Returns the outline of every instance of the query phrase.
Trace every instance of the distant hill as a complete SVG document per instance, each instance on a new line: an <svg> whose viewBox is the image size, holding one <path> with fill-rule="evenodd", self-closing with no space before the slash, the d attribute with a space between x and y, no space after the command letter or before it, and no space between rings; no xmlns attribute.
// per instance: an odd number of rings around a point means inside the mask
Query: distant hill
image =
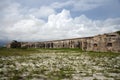
<svg viewBox="0 0 120 80"><path fill-rule="evenodd" d="M4 41L0 40L0 47L4 47L4 44L5 46L8 41Z"/></svg>

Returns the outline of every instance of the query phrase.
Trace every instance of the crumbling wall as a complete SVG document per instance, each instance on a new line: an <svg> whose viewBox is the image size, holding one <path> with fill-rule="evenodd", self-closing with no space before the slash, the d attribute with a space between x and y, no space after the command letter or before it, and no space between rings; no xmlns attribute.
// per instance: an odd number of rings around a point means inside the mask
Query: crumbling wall
<svg viewBox="0 0 120 80"><path fill-rule="evenodd" d="M20 48L21 47L21 43L16 41L17 40L13 40L12 42L7 45L7 48Z"/></svg>
<svg viewBox="0 0 120 80"><path fill-rule="evenodd" d="M91 37L79 38L72 39L56 40L52 41L38 42L20 42L14 41L7 45L8 48L16 48L20 47L33 48L79 48L85 51L90 51L105 52L120 52L120 34L119 34L116 32L112 33L111 33L100 35L95 36Z"/></svg>

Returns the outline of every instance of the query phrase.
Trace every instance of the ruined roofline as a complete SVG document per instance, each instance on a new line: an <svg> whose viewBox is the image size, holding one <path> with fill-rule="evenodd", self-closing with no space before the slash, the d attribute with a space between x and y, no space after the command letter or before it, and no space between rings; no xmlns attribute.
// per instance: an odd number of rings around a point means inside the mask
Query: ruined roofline
<svg viewBox="0 0 120 80"><path fill-rule="evenodd" d="M34 42L30 41L30 42L19 41L17 42L24 43L35 43L39 42L37 43L42 42L49 42L62 41L70 40L83 39L92 38L94 37L80 37L82 38L77 38L65 39L55 40L43 41L38 41Z"/></svg>
<svg viewBox="0 0 120 80"><path fill-rule="evenodd" d="M84 39L89 39L99 36L105 35L113 33L115 33L120 34L118 32L120 31L114 31L116 32L105 33L92 36L88 37L81 37L77 38L65 39L55 40L43 41L38 41L34 42L30 41L31 42L27 42L21 41L23 42L19 41L22 43L35 43L39 42L37 43L42 42L49 42L62 41L71 40Z"/></svg>
<svg viewBox="0 0 120 80"><path fill-rule="evenodd" d="M52 41L56 42L54 41L59 41L72 40L81 39L85 39L89 38L87 39L99 36L108 34L113 33L118 33L120 31L114 31L116 32L112 32L100 34L88 37L83 37L77 38L65 39L56 40L44 41L40 41L43 42L54 42Z"/></svg>
<svg viewBox="0 0 120 80"><path fill-rule="evenodd" d="M56 40L44 41L41 42L49 42L62 41L70 40L83 39L92 38L94 37L80 37L82 38L77 38L65 39Z"/></svg>
<svg viewBox="0 0 120 80"><path fill-rule="evenodd" d="M106 33L103 34L108 34L115 33L120 34L120 30L117 31Z"/></svg>

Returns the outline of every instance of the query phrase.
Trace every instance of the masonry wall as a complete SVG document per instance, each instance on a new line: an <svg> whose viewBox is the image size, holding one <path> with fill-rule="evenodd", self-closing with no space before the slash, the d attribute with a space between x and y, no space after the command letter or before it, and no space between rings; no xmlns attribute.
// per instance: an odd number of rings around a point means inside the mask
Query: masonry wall
<svg viewBox="0 0 120 80"><path fill-rule="evenodd" d="M19 43L19 46L19 47L34 48L77 48L81 49L85 51L90 51L105 52L120 52L120 34L119 34L115 32L114 33L110 33L101 35L98 35L93 37L77 38L72 39L56 40L52 41L38 42L18 42L16 43L16 41L15 43L12 42L6 46L9 48L12 48L12 47L11 47L14 43L14 46L16 45L16 47L13 47L13 48L16 48L18 45L18 44L16 44Z"/></svg>

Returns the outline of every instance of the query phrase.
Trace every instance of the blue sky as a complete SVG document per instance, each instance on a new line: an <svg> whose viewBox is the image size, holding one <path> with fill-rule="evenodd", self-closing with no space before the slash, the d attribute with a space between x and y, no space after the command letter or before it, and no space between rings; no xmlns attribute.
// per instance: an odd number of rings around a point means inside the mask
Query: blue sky
<svg viewBox="0 0 120 80"><path fill-rule="evenodd" d="M95 35L100 34L117 31L120 30L120 0L0 0L0 41L9 41L13 40L24 41L42 41L60 39L72 38L81 37L91 36Z"/></svg>
<svg viewBox="0 0 120 80"><path fill-rule="evenodd" d="M96 6L98 7L91 8L87 10L86 9L86 8L82 10L80 10L81 8L79 9L75 9L72 4L66 5L65 5L62 7L55 10L58 12L59 12L63 9L65 9L70 10L72 17L76 17L81 15L84 14L88 17L92 19L102 19L111 18L109 17L113 18L120 17L120 9L119 11L120 5L120 0L105 0L107 1L103 0L96 1L94 0L84 0L86 1L82 0L76 0L73 2L76 2L75 5L78 1L78 5L84 4L84 6L86 6L90 4L92 4L96 5L101 4L101 6ZM41 6L47 6L56 3L63 4L71 1L73 0L35 0L37 1L31 0L18 0L17 2L21 4L22 6L32 8L39 8ZM79 6L77 7L79 8Z"/></svg>

